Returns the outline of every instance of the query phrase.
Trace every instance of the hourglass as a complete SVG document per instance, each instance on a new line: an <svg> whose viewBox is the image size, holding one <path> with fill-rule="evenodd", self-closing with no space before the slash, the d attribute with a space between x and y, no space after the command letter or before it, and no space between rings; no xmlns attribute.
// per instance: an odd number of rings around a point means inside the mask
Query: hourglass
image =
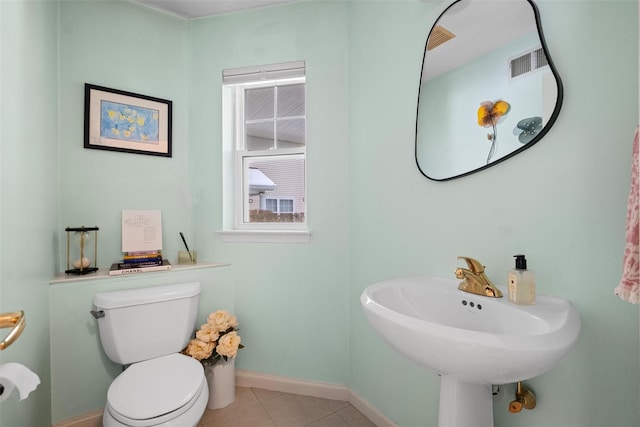
<svg viewBox="0 0 640 427"><path fill-rule="evenodd" d="M67 268L65 271L66 274L77 274L82 275L94 272L98 270L97 265L97 235L98 227L83 227L68 227L64 230L67 232Z"/></svg>

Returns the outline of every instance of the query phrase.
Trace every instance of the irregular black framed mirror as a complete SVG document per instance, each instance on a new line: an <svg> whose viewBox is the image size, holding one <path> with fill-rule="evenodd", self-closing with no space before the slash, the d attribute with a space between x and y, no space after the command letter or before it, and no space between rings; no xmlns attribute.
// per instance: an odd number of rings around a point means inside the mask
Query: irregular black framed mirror
<svg viewBox="0 0 640 427"><path fill-rule="evenodd" d="M543 34L538 9L532 0L456 0L443 12L433 26L427 39L422 67L417 111L415 156L419 171L429 179L443 181L461 177L486 169L522 152L542 139L555 122L562 104L563 85L549 54Z"/></svg>

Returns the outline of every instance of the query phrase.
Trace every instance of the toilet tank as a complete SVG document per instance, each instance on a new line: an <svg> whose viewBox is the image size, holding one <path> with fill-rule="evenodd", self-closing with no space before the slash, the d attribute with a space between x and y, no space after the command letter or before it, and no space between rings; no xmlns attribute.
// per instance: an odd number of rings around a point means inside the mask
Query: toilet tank
<svg viewBox="0 0 640 427"><path fill-rule="evenodd" d="M200 283L194 282L181 284L158 286L101 293L94 295L94 304L102 346L106 354L113 362L125 365L181 351L187 344L193 335L197 316L200 291Z"/></svg>

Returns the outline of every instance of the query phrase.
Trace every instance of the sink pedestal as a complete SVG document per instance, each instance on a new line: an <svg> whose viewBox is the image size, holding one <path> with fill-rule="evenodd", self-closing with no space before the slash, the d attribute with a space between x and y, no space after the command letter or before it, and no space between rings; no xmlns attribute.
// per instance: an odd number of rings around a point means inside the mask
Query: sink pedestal
<svg viewBox="0 0 640 427"><path fill-rule="evenodd" d="M444 374L441 378L440 393L439 418L438 427L493 427L493 406L492 385L476 384L465 382Z"/></svg>
<svg viewBox="0 0 640 427"><path fill-rule="evenodd" d="M509 302L507 298L491 298L460 291L457 279L422 276L385 281L368 286L361 296L360 300L368 320L379 335L401 354L436 373L441 373L439 427L493 427L493 398L490 384L505 384L536 377L548 371L569 352L577 340L580 330L580 319L578 313L568 300L538 295L536 305L520 306Z"/></svg>

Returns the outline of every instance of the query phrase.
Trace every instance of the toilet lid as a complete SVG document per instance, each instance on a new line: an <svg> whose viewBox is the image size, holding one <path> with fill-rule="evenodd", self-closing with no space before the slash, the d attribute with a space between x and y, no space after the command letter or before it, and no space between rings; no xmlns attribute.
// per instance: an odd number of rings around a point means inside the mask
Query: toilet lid
<svg viewBox="0 0 640 427"><path fill-rule="evenodd" d="M204 379L204 371L202 365L193 358L180 354L172 354L133 364L115 379L109 388L107 399L110 406L121 415L134 420L142 420L152 418L175 411L192 400L199 390Z"/></svg>

